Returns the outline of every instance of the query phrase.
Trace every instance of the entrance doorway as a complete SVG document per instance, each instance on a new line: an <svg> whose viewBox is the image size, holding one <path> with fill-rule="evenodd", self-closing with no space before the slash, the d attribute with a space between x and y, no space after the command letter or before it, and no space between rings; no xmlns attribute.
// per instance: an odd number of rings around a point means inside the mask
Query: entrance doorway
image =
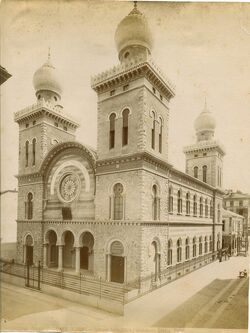
<svg viewBox="0 0 250 333"><path fill-rule="evenodd" d="M88 270L89 268L89 250L87 246L83 246L80 250L80 268L83 269Z"/></svg>
<svg viewBox="0 0 250 333"><path fill-rule="evenodd" d="M58 265L58 247L56 246L57 240L57 236L54 230L49 230L51 231L48 231L48 267L57 267Z"/></svg>
<svg viewBox="0 0 250 333"><path fill-rule="evenodd" d="M64 236L64 240L63 257L63 267L68 268L74 268L75 264L75 260L74 241L74 236L72 232L70 231L66 231Z"/></svg>
<svg viewBox="0 0 250 333"><path fill-rule="evenodd" d="M30 266L31 265L33 265L33 239L31 235L27 235L25 242L25 263Z"/></svg>
<svg viewBox="0 0 250 333"><path fill-rule="evenodd" d="M124 257L119 256L115 256L111 255L111 281L114 282L120 283L124 283Z"/></svg>

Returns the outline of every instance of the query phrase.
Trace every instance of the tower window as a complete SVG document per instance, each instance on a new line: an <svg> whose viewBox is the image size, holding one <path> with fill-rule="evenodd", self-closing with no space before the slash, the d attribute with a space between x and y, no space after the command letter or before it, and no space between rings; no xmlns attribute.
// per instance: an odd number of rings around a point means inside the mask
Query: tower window
<svg viewBox="0 0 250 333"><path fill-rule="evenodd" d="M110 122L109 140L109 149L110 149L114 148L115 144L115 121L116 115L113 113L112 113L109 118Z"/></svg>
<svg viewBox="0 0 250 333"><path fill-rule="evenodd" d="M32 219L33 217L33 195L30 191L27 196L27 202L25 202L25 217L28 219Z"/></svg>
<svg viewBox="0 0 250 333"><path fill-rule="evenodd" d="M28 166L29 154L29 141L26 141L25 146L25 166L27 167Z"/></svg>
<svg viewBox="0 0 250 333"><path fill-rule="evenodd" d="M196 165L194 168L194 177L197 178L198 178L198 168Z"/></svg>
<svg viewBox="0 0 250 333"><path fill-rule="evenodd" d="M115 184L113 189L114 201L114 220L122 220L123 218L123 185L120 183L116 183L118 184Z"/></svg>
<svg viewBox="0 0 250 333"><path fill-rule="evenodd" d="M163 127L162 123L162 119L160 117L160 124L159 139L159 152L162 153L162 131Z"/></svg>
<svg viewBox="0 0 250 333"><path fill-rule="evenodd" d="M115 94L115 90L111 90L110 92L110 96L116 95Z"/></svg>
<svg viewBox="0 0 250 333"><path fill-rule="evenodd" d="M203 182L207 182L207 167L205 164L202 168L203 174Z"/></svg>
<svg viewBox="0 0 250 333"><path fill-rule="evenodd" d="M128 122L129 110L127 109L125 109L122 114L123 120L122 137L122 145L124 146L128 144Z"/></svg>
<svg viewBox="0 0 250 333"><path fill-rule="evenodd" d="M152 149L155 149L155 114L156 113L152 112L153 116L153 122L152 126L153 124L151 131L151 145Z"/></svg>
<svg viewBox="0 0 250 333"><path fill-rule="evenodd" d="M32 141L32 156L33 158L32 163L33 167L35 165L36 157L36 140L35 137Z"/></svg>

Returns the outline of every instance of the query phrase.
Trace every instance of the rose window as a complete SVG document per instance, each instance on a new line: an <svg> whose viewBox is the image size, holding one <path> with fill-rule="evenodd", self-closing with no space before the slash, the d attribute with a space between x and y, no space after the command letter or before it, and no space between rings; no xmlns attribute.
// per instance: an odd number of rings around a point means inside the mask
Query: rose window
<svg viewBox="0 0 250 333"><path fill-rule="evenodd" d="M69 174L65 176L64 176L60 184L60 190L59 190L61 198L64 200L62 201L70 202L74 200L77 196L79 192L80 188L80 184L78 176L73 174Z"/></svg>

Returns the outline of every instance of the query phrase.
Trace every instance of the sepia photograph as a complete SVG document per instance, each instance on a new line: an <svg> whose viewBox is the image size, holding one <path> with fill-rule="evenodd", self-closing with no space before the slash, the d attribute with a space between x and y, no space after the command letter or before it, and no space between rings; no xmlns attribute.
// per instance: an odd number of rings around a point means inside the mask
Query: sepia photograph
<svg viewBox="0 0 250 333"><path fill-rule="evenodd" d="M1 228L0 275L1 332L173 333L248 333L250 198L250 2L197 2L94 0L1 0L0 5L0 48L1 184L0 190Z"/></svg>

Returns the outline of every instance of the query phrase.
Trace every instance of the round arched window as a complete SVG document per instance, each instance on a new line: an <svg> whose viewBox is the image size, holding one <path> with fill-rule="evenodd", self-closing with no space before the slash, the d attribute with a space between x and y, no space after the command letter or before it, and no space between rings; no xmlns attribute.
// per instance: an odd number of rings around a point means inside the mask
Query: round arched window
<svg viewBox="0 0 250 333"><path fill-rule="evenodd" d="M76 199L80 191L80 180L77 174L70 173L63 176L60 181L58 194L60 199L65 202L71 202Z"/></svg>

